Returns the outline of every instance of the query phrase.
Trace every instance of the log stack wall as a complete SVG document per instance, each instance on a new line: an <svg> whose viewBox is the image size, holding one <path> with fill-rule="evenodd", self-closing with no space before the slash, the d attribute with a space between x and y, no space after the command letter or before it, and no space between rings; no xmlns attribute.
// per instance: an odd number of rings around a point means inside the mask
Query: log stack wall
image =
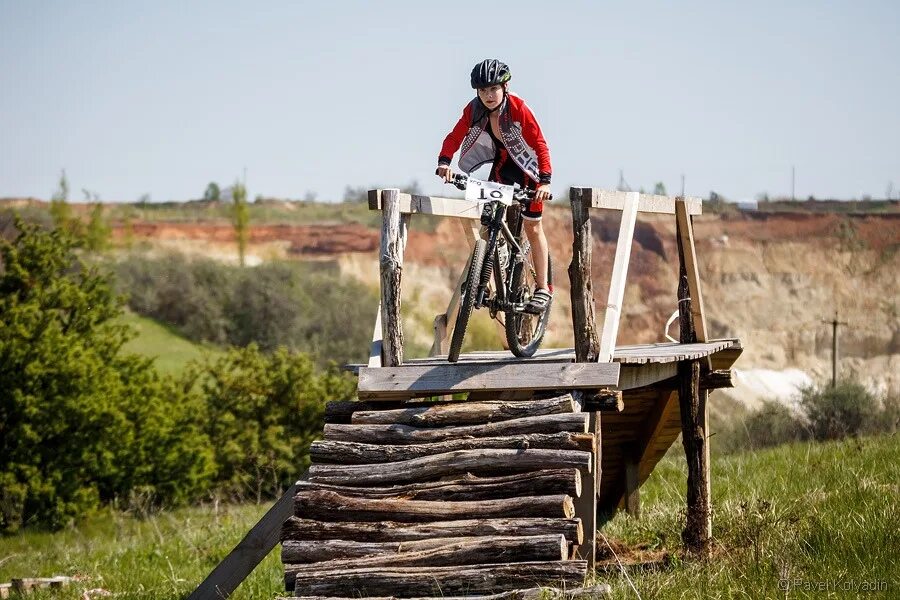
<svg viewBox="0 0 900 600"><path fill-rule="evenodd" d="M294 513L282 528L282 553L286 589L299 597L439 597L520 591L548 584L570 590L583 586L588 562L573 558L586 536L574 502L582 493L583 476L593 477L595 435L589 432L589 416L568 393L556 397L521 401L338 403L327 407L324 439L312 443L309 479L298 484Z"/></svg>

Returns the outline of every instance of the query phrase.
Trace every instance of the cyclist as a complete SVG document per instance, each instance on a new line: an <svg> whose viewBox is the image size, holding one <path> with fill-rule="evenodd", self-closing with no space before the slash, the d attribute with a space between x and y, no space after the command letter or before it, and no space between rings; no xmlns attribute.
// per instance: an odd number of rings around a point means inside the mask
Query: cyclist
<svg viewBox="0 0 900 600"><path fill-rule="evenodd" d="M541 219L544 201L550 198L551 166L549 149L536 119L522 98L507 91L511 75L507 64L495 59L487 59L475 65L471 73L471 87L477 90L477 95L464 109L460 119L444 140L438 160L437 175L449 183L452 177L450 166L453 156L461 146L459 168L468 174L486 163L493 162L488 180L509 185L517 184L537 190L534 199L523 207L524 228L532 248L537 288L526 309L530 312L539 313L547 309L552 297L552 290L547 283L548 261L548 246Z"/></svg>

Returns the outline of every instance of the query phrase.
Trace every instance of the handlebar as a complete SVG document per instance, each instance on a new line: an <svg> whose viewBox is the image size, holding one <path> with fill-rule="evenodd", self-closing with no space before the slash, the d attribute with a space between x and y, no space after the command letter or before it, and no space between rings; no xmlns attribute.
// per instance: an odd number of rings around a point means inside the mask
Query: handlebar
<svg viewBox="0 0 900 600"><path fill-rule="evenodd" d="M513 184L514 189L513 198L517 201L521 203L534 199L537 190L522 187L518 184ZM452 175L450 183L461 190L465 190L467 186L469 178L466 174L460 173ZM553 199L553 195L550 195L549 200Z"/></svg>

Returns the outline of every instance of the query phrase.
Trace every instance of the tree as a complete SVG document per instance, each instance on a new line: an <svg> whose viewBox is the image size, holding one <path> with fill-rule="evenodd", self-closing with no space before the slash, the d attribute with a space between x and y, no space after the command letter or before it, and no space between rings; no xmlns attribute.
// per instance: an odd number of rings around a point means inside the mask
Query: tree
<svg viewBox="0 0 900 600"><path fill-rule="evenodd" d="M653 195L662 195L664 196L667 195L666 187L663 182L657 182L654 187Z"/></svg>
<svg viewBox="0 0 900 600"><path fill-rule="evenodd" d="M205 432L215 449L218 470L216 478L223 493L235 499L245 499L249 495L258 501L265 497L276 497L297 478L297 473L309 465L308 447L319 436L323 425L324 407L327 400L348 400L353 398L355 389L354 381L333 367L320 373L309 355L301 353L293 353L282 347L269 354L262 353L254 343L244 348L233 348L225 356L199 365L191 375L205 400Z"/></svg>
<svg viewBox="0 0 900 600"><path fill-rule="evenodd" d="M221 197L221 191L219 185L215 182L210 182L207 187L204 194L204 200L216 202L220 201Z"/></svg>
<svg viewBox="0 0 900 600"><path fill-rule="evenodd" d="M86 229L84 242L87 249L97 252L103 251L108 248L111 234L111 229L104 215L104 208L101 202L96 202L93 206L90 214L90 218Z"/></svg>
<svg viewBox="0 0 900 600"><path fill-rule="evenodd" d="M50 212L52 217L57 228L64 229L71 227L72 219L71 208L68 203L69 191L69 185L66 174L65 169L61 171L57 190L51 195Z"/></svg>
<svg viewBox="0 0 900 600"><path fill-rule="evenodd" d="M232 188L233 204L233 223L236 235L238 247L239 262L240 266L245 266L245 258L246 250L249 234L249 210L247 202L247 194L246 189L242 183L236 182Z"/></svg>
<svg viewBox="0 0 900 600"><path fill-rule="evenodd" d="M65 229L43 230L16 219L18 234L13 241L0 240L0 419L0 532L12 532L27 523L56 528L104 503L137 490L162 503L178 503L196 498L207 486L213 471L212 452L207 439L198 428L198 397L188 394L171 380L161 380L148 359L120 352L130 329L116 321L122 310L108 277L82 263L75 254L76 240Z"/></svg>

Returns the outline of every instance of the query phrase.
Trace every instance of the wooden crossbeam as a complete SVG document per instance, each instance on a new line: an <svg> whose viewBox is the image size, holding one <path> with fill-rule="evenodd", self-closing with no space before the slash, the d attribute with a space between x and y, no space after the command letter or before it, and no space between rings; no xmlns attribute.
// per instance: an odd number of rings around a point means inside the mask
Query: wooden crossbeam
<svg viewBox="0 0 900 600"><path fill-rule="evenodd" d="M445 394L466 391L503 391L513 389L546 390L614 387L618 382L620 366L616 363L532 363L523 368L522 363L465 363L430 365L418 365L408 364L401 367L368 368L363 366L359 371L358 392L359 399L390 399Z"/></svg>
<svg viewBox="0 0 900 600"><path fill-rule="evenodd" d="M606 190L597 188L573 187L572 191L588 197L591 208L617 210L623 210L630 194L638 194L638 211L644 213L675 214L676 208L676 197L612 190ZM697 215L702 213L702 199L695 197L686 197L684 200L690 215Z"/></svg>
<svg viewBox="0 0 900 600"><path fill-rule="evenodd" d="M470 219L480 219L481 213L479 207L476 203L462 199L456 199L399 193L398 198L401 214L423 214ZM368 190L368 205L371 210L382 210L382 189Z"/></svg>

